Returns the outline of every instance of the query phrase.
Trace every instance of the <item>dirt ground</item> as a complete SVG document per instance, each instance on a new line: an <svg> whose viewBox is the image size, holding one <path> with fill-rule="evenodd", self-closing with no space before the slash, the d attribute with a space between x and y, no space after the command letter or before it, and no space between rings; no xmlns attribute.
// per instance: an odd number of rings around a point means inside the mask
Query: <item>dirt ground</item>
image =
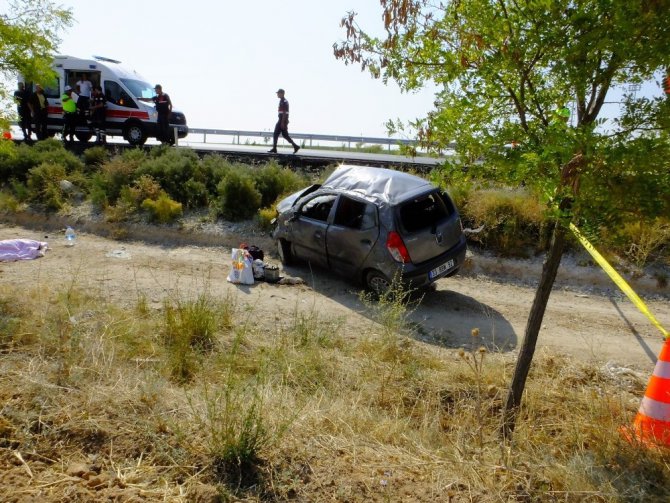
<svg viewBox="0 0 670 503"><path fill-rule="evenodd" d="M6 284L54 284L73 281L114 301L131 306L142 296L155 308L160 308L166 295L195 296L206 289L213 295L233 294L239 304L252 306L260 316L294 312L297 308L314 309L346 320L347 331L354 334L368 323L365 306L359 299L359 287L323 270L311 271L308 264L282 269L281 276L302 279L304 284L287 285L258 282L252 286L238 286L228 283L230 248L241 240L261 246L266 252L266 261L279 263L268 236L242 236L230 232L214 239L166 237L160 245L161 239L137 229L130 236L147 239L120 241L81 231L74 247L66 247L62 231L53 230L54 222L41 228L33 223L29 228L10 223L0 224L0 239L26 238L47 241L49 248L45 257L34 260L0 263L0 281ZM472 252L460 275L438 281L411 315L417 340L447 348L456 348L469 345L471 328L479 328L482 341L492 350L508 353L516 351L521 343L542 260L504 260ZM611 282L599 268L578 266L576 258L566 257L550 299L537 348L568 354L575 358L651 372L662 343L661 334ZM664 327L670 327L670 291L652 279L642 277L631 283Z"/></svg>

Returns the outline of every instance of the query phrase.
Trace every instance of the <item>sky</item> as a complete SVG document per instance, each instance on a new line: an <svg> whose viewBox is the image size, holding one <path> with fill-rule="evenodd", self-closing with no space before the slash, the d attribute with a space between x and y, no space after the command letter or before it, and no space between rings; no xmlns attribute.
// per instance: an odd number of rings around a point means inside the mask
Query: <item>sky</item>
<svg viewBox="0 0 670 503"><path fill-rule="evenodd" d="M431 109L434 98L432 90L409 94L401 92L395 83L372 79L369 74L334 58L332 46L346 37L339 21L351 10L359 12L361 25L368 31L380 33L383 27L379 2L374 0L286 0L282 2L265 0L237 1L223 0L159 1L117 0L108 3L97 0L59 0L60 6L72 8L75 23L62 34L58 53L85 58L97 55L119 60L135 70L153 84L160 83L171 98L174 108L185 113L189 127L260 131L273 130L277 117L277 88L284 88L290 104L290 132L303 133L387 137L385 122L391 119L411 120L423 116Z"/></svg>

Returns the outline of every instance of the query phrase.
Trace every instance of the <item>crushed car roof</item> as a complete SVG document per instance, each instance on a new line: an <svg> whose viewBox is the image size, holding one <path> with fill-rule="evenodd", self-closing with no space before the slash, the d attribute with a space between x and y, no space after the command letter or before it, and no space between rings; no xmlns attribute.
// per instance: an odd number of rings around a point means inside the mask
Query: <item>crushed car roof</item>
<svg viewBox="0 0 670 503"><path fill-rule="evenodd" d="M330 175L322 185L323 188L343 190L358 194L369 199L380 199L391 204L428 190L436 188L430 182L417 176L402 172L389 169L364 166L341 165Z"/></svg>

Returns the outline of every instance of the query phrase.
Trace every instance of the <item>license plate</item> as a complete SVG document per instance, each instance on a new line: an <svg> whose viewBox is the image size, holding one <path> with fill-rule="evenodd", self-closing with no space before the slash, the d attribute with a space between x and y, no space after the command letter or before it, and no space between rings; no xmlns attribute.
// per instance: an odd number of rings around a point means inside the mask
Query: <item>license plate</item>
<svg viewBox="0 0 670 503"><path fill-rule="evenodd" d="M447 262L430 271L429 275L429 279L431 279L431 280L435 278L446 271L450 269L454 266L454 259L452 259Z"/></svg>

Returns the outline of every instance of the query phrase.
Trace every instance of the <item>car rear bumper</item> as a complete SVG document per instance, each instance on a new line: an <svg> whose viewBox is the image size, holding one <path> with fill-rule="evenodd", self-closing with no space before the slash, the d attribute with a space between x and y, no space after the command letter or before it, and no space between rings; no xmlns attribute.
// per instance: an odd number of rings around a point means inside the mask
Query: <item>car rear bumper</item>
<svg viewBox="0 0 670 503"><path fill-rule="evenodd" d="M465 236L461 236L459 243L440 256L425 262L418 266L412 265L408 267L406 265L401 273L401 277L404 284L412 288L420 288L428 285L438 279L455 274L464 262L467 248ZM441 271L432 278L430 273L453 259L453 264Z"/></svg>

